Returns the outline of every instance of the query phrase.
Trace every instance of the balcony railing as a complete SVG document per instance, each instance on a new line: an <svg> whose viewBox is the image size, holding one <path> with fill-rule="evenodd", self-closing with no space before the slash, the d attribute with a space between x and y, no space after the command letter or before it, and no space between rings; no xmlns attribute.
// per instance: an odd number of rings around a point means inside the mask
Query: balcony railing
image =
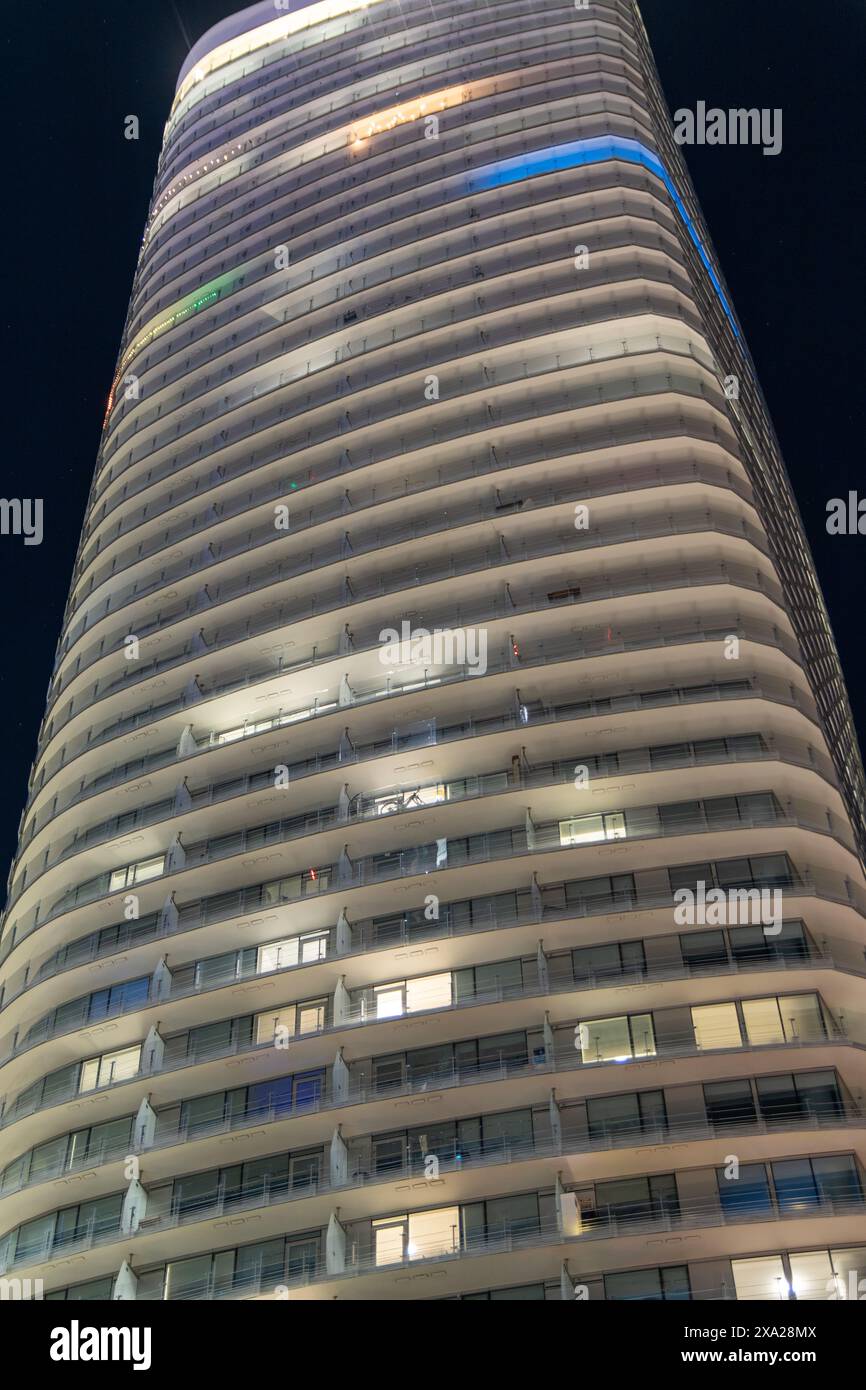
<svg viewBox="0 0 866 1390"><path fill-rule="evenodd" d="M342 1280L380 1273L391 1274L398 1269L413 1270L461 1259L550 1247L567 1252L586 1242L638 1235L716 1229L739 1224L712 1201L681 1201L676 1209L649 1211L644 1215L613 1217L607 1222L600 1222L577 1235L563 1235L556 1220L526 1220L489 1227L468 1235L455 1229L452 1248L443 1250L442 1238L421 1243L411 1255L407 1254L400 1260L378 1257L375 1251L360 1243L349 1247L346 1270L329 1269L323 1257L313 1258L302 1268L276 1264L227 1278L209 1278L185 1287L181 1298L188 1300L255 1297L260 1294L272 1294L276 1288ZM866 1200L859 1198L817 1201L807 1211L787 1211L774 1205L745 1219L758 1223L778 1223L807 1218L862 1217L866 1211ZM163 1294L140 1295L140 1301L162 1301Z"/></svg>
<svg viewBox="0 0 866 1390"><path fill-rule="evenodd" d="M339 861L318 865L306 876L296 868L285 868L277 889L264 882L241 889L228 888L214 897L184 903L178 910L185 930L196 924L198 917L212 922L212 904L235 896L236 910L219 913L223 917L323 894L361 888L396 879L423 876L443 871L581 847L563 837L559 819L532 826L516 825L499 830L451 838L351 860L345 851ZM669 810L664 805L630 808L620 814L615 807L605 815L623 814L626 819L620 831L606 826L584 844L643 840L748 829L797 828L831 836L855 853L849 823L836 813L799 798L786 798L784 807L728 812L714 808L699 814ZM41 927L85 905L115 897L122 889L110 887L110 872L67 893L37 921ZM218 852L172 866L170 855L162 873L148 882L161 882L189 869L250 853L251 845L242 831L236 836L226 836ZM313 829L276 835L265 843L282 843L314 833L317 826L315 814L309 822ZM326 828L340 823L329 819Z"/></svg>
<svg viewBox="0 0 866 1390"><path fill-rule="evenodd" d="M780 762L820 772L835 787L835 773L829 760L813 751L807 756L803 742L782 737L744 751L734 750L721 756L655 748L637 748L602 755L578 753L536 770L526 763L516 776L510 768L449 782L436 781L413 788L385 786L355 796L345 807L339 804L309 810L296 816L184 846L184 868L189 869L234 853L314 835L339 826L353 826L382 820L385 815L412 813L502 794L573 784L575 766L584 766L593 779L688 768L719 766L727 763ZM9 900L10 908L53 867L100 844L138 828L163 821L168 829L176 822L181 809L173 797L156 804L156 815L149 806L142 807L133 820L125 815L120 830L113 821L106 827L95 827L53 855L50 841L43 851L38 871L14 880ZM191 812L254 792L274 789L274 772L272 767L262 774L242 777L227 790L223 782L216 797L211 786L190 793L186 809ZM343 765L335 754L328 761L316 759L316 771ZM525 728L512 713L510 726ZM288 783L294 785L298 777L289 769ZM484 733L490 733L489 720L485 720ZM80 884L75 894L85 890Z"/></svg>
<svg viewBox="0 0 866 1390"><path fill-rule="evenodd" d="M710 682L705 685L591 698L564 704L526 706L516 711L512 702L506 710L479 718L469 717L441 727L433 720L420 727L417 722L389 729L371 743L352 744L346 737L332 751L288 765L290 781L390 754L515 729L618 712L746 698L764 700L799 710L811 718L811 705L792 684L766 677L729 683ZM56 803L33 816L24 830L18 859L43 827L69 808L83 803L133 777L158 770L180 760L174 744L170 749L157 752L100 775L82 787L57 794ZM273 767L264 771L190 789L191 809L257 788L265 777L272 785ZM154 805L158 808L165 804L160 801L133 811L134 821L124 818L124 831L147 824ZM194 750L184 758L212 750L218 736L210 735L194 740ZM72 844L101 842L101 827L95 827L76 838ZM240 738L254 735L260 724L241 725ZM816 753L816 765L826 770L826 759Z"/></svg>
<svg viewBox="0 0 866 1390"><path fill-rule="evenodd" d="M134 512L126 508L112 527L100 528L100 534L89 550L83 550L82 558L75 571L76 581L99 554L120 537L199 496L209 496L224 483L284 460L286 455L303 452L284 439L258 449L250 449L248 440L242 456L230 460L205 474L179 481L165 499L154 499ZM685 422L683 410L664 410L663 420L642 420L638 431L624 420L619 429L611 422L595 429L588 424L581 436L581 452L590 453L594 450L631 442L669 441L677 436L719 445L719 436L705 416L695 413ZM391 456L356 441L350 457L347 449L342 449L338 461L332 440L328 460L317 460L316 473L310 474L309 481L316 482L358 471L390 457L402 459L436 445L435 435L429 432L412 439L400 438L400 449ZM493 450L491 463L491 445L477 456L477 469L482 473L556 456L551 451L559 446L565 456L575 452L574 431L557 439L555 419L543 443L526 443ZM666 396L671 392L671 380L667 378L652 394ZM200 459L200 453L193 449L180 466ZM565 398L552 411L568 409ZM203 530L214 523L203 518L199 525ZM296 481L303 484L303 467ZM692 381L688 395L695 395Z"/></svg>
<svg viewBox="0 0 866 1390"><path fill-rule="evenodd" d="M551 294L516 305L509 277L501 274L486 288L491 313L497 300L509 315L488 328L488 350L518 348L517 356L501 351L495 365L478 366L479 341L472 321L478 310L472 299L464 304L461 317L452 304L428 307L420 318L413 316L394 325L385 312L382 327L368 319L359 342L349 352L304 339L308 359L296 363L295 343L277 357L275 366L288 358L293 365L244 383L240 362L227 396L217 396L211 385L206 404L194 409L192 396L180 421L170 409L150 426L137 423L115 442L111 472L101 475L90 499L88 534L117 508L172 474L174 460L153 464L159 453L231 418L236 436L266 429L277 423L301 423L303 416L323 407L332 409L335 422L327 422L326 431L339 435L339 417L354 409L364 411L358 427L376 425L398 413L404 420L418 405L417 392L406 378L425 374L446 361L450 393L458 414L474 394L576 368L629 360L643 366L657 354L694 361L713 378L716 370L711 355L689 336L653 333L566 347L561 341L554 350L525 357L519 347L559 328L566 331L584 320L569 298L559 304ZM596 382L588 392L578 378L573 390L574 405L623 396L610 382ZM337 391L328 372L351 360L351 384ZM253 432L235 418L246 406L266 411ZM292 405L274 405L286 387L305 387L307 392ZM440 327L452 330L447 342L432 351L426 334ZM120 480L144 461L148 471L118 487ZM152 429L146 447L134 447L141 430ZM648 259L645 278L658 277L657 267ZM384 355L378 350L404 345L399 355ZM574 286L570 268L563 277L563 289ZM369 398L375 387L382 387L374 408ZM691 380L688 394L695 394L695 382Z"/></svg>
<svg viewBox="0 0 866 1390"><path fill-rule="evenodd" d="M769 553L763 531L742 518L705 508L662 517L652 516L593 528L586 532L563 532L532 541L510 537L501 544L471 548L447 558L389 570L365 581L353 577L351 599L342 583L334 589L332 607L337 610L391 593L441 580L560 554L572 554L626 543L709 532L746 541L763 554ZM436 534L436 527L412 522L341 540L294 560L273 562L255 571L196 590L185 601L137 620L134 633L140 642L157 632L162 635L187 619L215 615L219 606L368 554L387 551L425 535ZM77 677L112 654L122 659L128 623L77 655L75 662L55 681L44 717L49 720L59 698ZM85 700L80 694L73 703L77 713L115 689L129 684L128 672L96 683ZM453 535L457 527L469 523L447 513L439 517L442 537ZM176 656L143 665L149 675L178 660ZM328 612L328 597L316 595L315 612ZM495 514L493 504L473 507L476 516ZM581 582L591 596L599 581L593 578ZM271 525L272 539L281 536Z"/></svg>
<svg viewBox="0 0 866 1390"><path fill-rule="evenodd" d="M866 963L846 952L847 943L840 939L824 937L821 948L807 939L799 950L776 949L770 937L766 945L725 960L690 962L678 959L631 967L587 970L569 979L557 979L545 986L538 984L488 986L476 991L465 991L442 1008L450 1011L521 999L540 998L626 985L660 983L681 979L730 976L749 972L812 969L839 970L849 975L866 977ZM87 1009L89 996L82 998L80 1017L57 1024L50 1015L31 1027L14 1046L6 1046L0 1056L0 1066L47 1041L93 1027L108 1020L187 998L198 997L239 983L289 977L310 962L301 962L269 971L254 969L240 974L236 967L209 973L206 983L172 984L167 994L159 995L151 982L146 998L107 1007L91 1018ZM392 1015L377 1016L375 998L367 988L354 992L333 1028L379 1023ZM333 962L336 971L348 955L365 954L362 947L335 957L335 933L329 933L327 958ZM439 1009L410 1011L417 1015ZM838 947L838 956L833 955L834 945ZM394 1017L408 1015L408 1010Z"/></svg>
<svg viewBox="0 0 866 1390"><path fill-rule="evenodd" d="M692 619L688 628L681 623L634 624L588 630L556 639L524 641L517 658L510 643L504 640L487 655L486 675L537 668L549 664L693 643L722 642L731 635L779 650L799 665L800 655L796 642L776 626L733 617L725 624ZM28 796L28 808L50 780L82 754L183 711L195 711L200 719L204 702L297 672L315 669L351 655L383 649L376 629L367 634L315 644L299 659L250 670L240 677L217 681L207 687L200 681L166 702L142 709L95 733L92 728L63 747L58 755L40 766ZM371 686L352 687L348 704L335 697L322 703L317 695L310 704L290 713L281 711L246 726L247 736L400 696L405 693L486 678L470 666L458 666L433 677L424 669L418 678L400 683L389 677ZM551 602L546 592L535 609L531 602L517 606L504 599L477 611L450 611L448 630L470 627L551 610ZM752 571L742 575L733 573L737 567L727 566L717 573L691 576L684 570L676 577L689 588L704 584L737 587L763 592ZM423 619L431 629L437 626L437 615L431 614ZM555 605L560 611L579 604L580 599ZM254 622L245 623L245 638L254 635ZM630 592L654 592L646 582ZM214 731L211 744L218 747L221 735ZM670 581L659 586L658 593L671 588ZM51 734L44 739L46 750ZM612 590L606 597L619 596Z"/></svg>
<svg viewBox="0 0 866 1390"><path fill-rule="evenodd" d="M82 1091L77 1072L52 1083L50 1075L43 1079L51 1085L39 1095L31 1094L32 1086L8 1104L0 1117L0 1130L30 1115L62 1104L82 1094L90 1095L136 1083L153 1076L178 1071L237 1056L272 1052L272 1040L261 1043L252 1038L227 1044L194 1042L188 1050L156 1063L153 1050L142 1047L137 1072ZM572 1036L567 1047L558 1047L553 1058L527 1060L525 1054L486 1059L476 1067L440 1066L400 1082L353 1083L341 1096L331 1099L328 1109L387 1095L406 1094L454 1086L577 1067L609 1065L607 1059L598 1057L586 1061L576 1047ZM708 1031L704 1035L710 1050L744 1051L747 1047L810 1046L837 1041L853 1042L857 1046L866 1044L866 1033L861 1040L857 1025L851 1033L848 1024L830 1019L826 1014L824 1028L831 1027L833 1035L769 1040L765 1043L744 1042L730 1043ZM676 1039L655 1040L650 1029L642 1051L636 1045L630 1060L699 1055L703 1050L692 1031ZM340 1018L297 1036L295 1040L334 1037L348 1030L383 1022L377 1019L344 1021ZM527 991L527 997L543 998L562 991ZM312 1108L321 1109L327 1103L322 1095L310 1103ZM567 985L564 992L573 992L584 987ZM470 1000L467 1007L473 1007L478 1001ZM456 1012L462 1005L450 1006Z"/></svg>
<svg viewBox="0 0 866 1390"><path fill-rule="evenodd" d="M237 498L227 499L205 516L178 524L118 557L100 574L92 573L86 587L70 606L55 664L57 673L73 645L98 622L121 608L240 554L250 553L279 538L272 517L231 539L211 541L209 551L160 568L157 575L113 590L72 627L74 615L96 588L188 538L205 524L210 526L254 512L269 502L300 494L313 480L304 474L269 480ZM523 466L523 457L514 462L495 460L487 456L440 465L431 478L385 480L304 509L291 504L291 537L338 519L345 525L349 518L390 502L437 491L447 484ZM597 470L582 475L578 486L581 499L698 483L726 490L751 503L751 491L737 474L716 464L671 462L664 466L639 465L631 472ZM461 526L484 520L498 520L525 508L528 514L573 498L576 486L573 482L566 487L532 489L532 495L474 501L414 521L414 539L421 539L442 528L444 518L448 525ZM52 700L57 676L50 687Z"/></svg>
<svg viewBox="0 0 866 1390"><path fill-rule="evenodd" d="M701 513L641 522L628 522L582 534L576 531L531 542L524 540L486 547L475 553L412 565L401 571L380 572L365 580L343 580L305 599L280 602L256 614L186 638L180 648L152 660L133 663L124 660L124 635L121 631L104 640L121 669L70 700L64 711L50 718L39 740L37 758L71 721L120 692L126 692L160 674L183 667L204 653L213 654L259 635L329 614L351 616L352 610L382 597L404 595L446 579L495 571L534 559L578 555L587 549L672 536L724 535L747 541L764 555L767 547L756 527L704 509ZM782 590L773 578L754 567L716 559L633 571L616 577L588 576L572 582L570 603L583 604L640 593L717 584L732 584L764 593L770 602L783 607ZM136 636L143 641L154 629L164 634L176 620L215 613L220 604L281 582L290 576L277 566L254 578L247 576L208 595L197 593L183 608L169 614L159 613L137 629ZM463 617L460 606L429 620L430 627L456 628L553 606L550 590L544 588L506 599L486 598L476 614ZM102 642L82 662L82 669L105 658ZM111 726L95 740L113 736ZM300 574L312 573L305 565Z"/></svg>
<svg viewBox="0 0 866 1390"><path fill-rule="evenodd" d="M667 1124L600 1126L591 1134L558 1138L490 1139L437 1146L438 1174L456 1175L465 1170L475 1170L533 1160L556 1159L649 1145L753 1138L794 1132L808 1134L825 1129L858 1131L866 1127L866 1115L855 1107L802 1109L718 1125L701 1116L682 1118ZM343 1182L334 1183L321 1168L326 1164L326 1150L320 1154L318 1167L266 1176L228 1190L222 1180L214 1192L195 1200L172 1196L167 1210L142 1220L134 1233L121 1234L119 1217L91 1219L25 1248L0 1271L38 1262L114 1240L128 1239L190 1224L328 1194L344 1194L360 1188L425 1177L425 1156L365 1168L349 1155L352 1171ZM673 1230L680 1219L706 1212L714 1225L720 1212L715 1203L672 1202L630 1203L628 1211L603 1203L581 1216L582 1236L629 1234L670 1221ZM721 1208L723 1224L774 1219L780 1216L812 1214L812 1188L802 1192L797 1213L772 1203ZM104 1154L83 1164L40 1173L36 1183L109 1160ZM860 1209L858 1200L824 1203L823 1214ZM118 1160L127 1150L118 1145L110 1156ZM457 1249L471 1250L474 1242L465 1240ZM4 1188L0 1196L9 1196L12 1190ZM425 1256L421 1249L412 1261Z"/></svg>

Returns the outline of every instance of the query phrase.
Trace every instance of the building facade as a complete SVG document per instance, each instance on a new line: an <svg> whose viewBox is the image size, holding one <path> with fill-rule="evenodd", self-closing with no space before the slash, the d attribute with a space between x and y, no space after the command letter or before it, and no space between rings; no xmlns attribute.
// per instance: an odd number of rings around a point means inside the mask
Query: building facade
<svg viewBox="0 0 866 1390"><path fill-rule="evenodd" d="M322 0L290 10L261 3L214 28L189 54L170 113L24 813L0 939L0 1274L59 1299L820 1299L866 1294L864 780L842 675L801 523L747 350L673 134L638 9L630 1Z"/></svg>

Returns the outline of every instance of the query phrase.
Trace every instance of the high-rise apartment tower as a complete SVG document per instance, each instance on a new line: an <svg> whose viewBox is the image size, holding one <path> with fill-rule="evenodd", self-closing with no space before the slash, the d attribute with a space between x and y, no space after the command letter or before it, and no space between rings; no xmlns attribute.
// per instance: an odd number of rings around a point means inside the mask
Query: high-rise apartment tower
<svg viewBox="0 0 866 1390"><path fill-rule="evenodd" d="M637 7L628 0L324 0L307 5L258 4L209 31L185 62L170 113L33 769L0 939L0 1273L60 1299L755 1299L854 1297L866 1254L864 790L861 763L835 646L794 500L740 328L676 142Z"/></svg>

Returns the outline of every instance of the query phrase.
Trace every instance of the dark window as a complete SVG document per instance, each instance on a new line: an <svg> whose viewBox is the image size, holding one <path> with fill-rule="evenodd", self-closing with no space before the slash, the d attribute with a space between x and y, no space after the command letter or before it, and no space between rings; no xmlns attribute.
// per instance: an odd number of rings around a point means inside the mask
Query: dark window
<svg viewBox="0 0 866 1390"><path fill-rule="evenodd" d="M605 1300L610 1301L649 1301L690 1300L690 1289L687 1266L674 1266L669 1268L632 1271L604 1276Z"/></svg>
<svg viewBox="0 0 866 1390"><path fill-rule="evenodd" d="M666 1215L676 1215L679 1209L676 1180L673 1174L664 1174L646 1178L631 1178L597 1184L595 1190L596 1215L600 1221L622 1223L653 1219Z"/></svg>
<svg viewBox="0 0 866 1390"><path fill-rule="evenodd" d="M666 1127L666 1114L663 1094L660 1090L617 1096L605 1096L588 1098L586 1104L590 1137L594 1139L610 1139L620 1135L627 1136L647 1130Z"/></svg>
<svg viewBox="0 0 866 1390"><path fill-rule="evenodd" d="M839 1203L845 1205L862 1199L861 1185L855 1159L850 1155L833 1156L819 1158L777 1161L771 1165L779 1207L783 1211L800 1211L824 1203Z"/></svg>
<svg viewBox="0 0 866 1390"><path fill-rule="evenodd" d="M728 1217L769 1210L771 1206L771 1198L766 1169L763 1164L747 1164L739 1166L736 1170L721 1168L717 1170L718 1189L723 1212Z"/></svg>
<svg viewBox="0 0 866 1390"><path fill-rule="evenodd" d="M736 964L747 967L749 963L780 959L789 960L805 959L810 955L809 946L802 924L796 921L781 924L781 931L776 935L769 935L762 926L747 926L731 929L729 934L732 954Z"/></svg>
<svg viewBox="0 0 866 1390"><path fill-rule="evenodd" d="M595 946L574 950L572 954L574 979L578 984L624 975L643 975L645 971L644 947L641 941Z"/></svg>
<svg viewBox="0 0 866 1390"><path fill-rule="evenodd" d="M755 1104L750 1083L744 1080L706 1083L703 1088L708 1122L719 1128L754 1122L756 1118Z"/></svg>
<svg viewBox="0 0 866 1390"><path fill-rule="evenodd" d="M681 935L679 939L683 961L687 968L694 972L705 970L712 971L728 964L728 957L724 933L720 931L700 931Z"/></svg>

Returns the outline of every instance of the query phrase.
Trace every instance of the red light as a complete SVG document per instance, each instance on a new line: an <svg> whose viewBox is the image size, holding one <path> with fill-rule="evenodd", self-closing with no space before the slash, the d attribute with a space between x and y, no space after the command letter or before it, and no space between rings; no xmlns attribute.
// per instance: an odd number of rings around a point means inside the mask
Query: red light
<svg viewBox="0 0 866 1390"><path fill-rule="evenodd" d="M318 876L315 868L311 868L309 871L311 880L316 881Z"/></svg>

